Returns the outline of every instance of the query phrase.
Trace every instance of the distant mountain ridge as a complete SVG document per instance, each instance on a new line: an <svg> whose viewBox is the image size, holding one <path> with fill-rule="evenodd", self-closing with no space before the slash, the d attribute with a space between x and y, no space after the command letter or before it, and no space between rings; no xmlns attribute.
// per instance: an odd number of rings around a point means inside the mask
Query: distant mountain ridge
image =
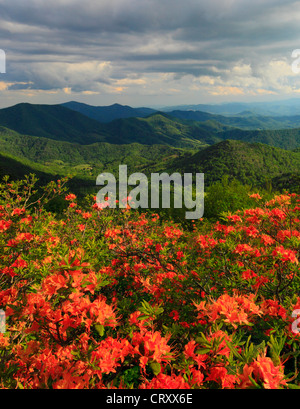
<svg viewBox="0 0 300 409"><path fill-rule="evenodd" d="M169 112L176 110L189 110L202 111L214 114L225 115L229 116L242 114L245 111L250 111L253 115L276 116L292 116L300 114L300 98L292 98L292 99L277 101L251 102L233 102L214 104L203 104L185 105L169 106L160 108L162 111Z"/></svg>
<svg viewBox="0 0 300 409"><path fill-rule="evenodd" d="M269 130L288 129L292 129L300 127L300 115L275 117L256 114L256 115L248 111L244 111L237 116L226 116L217 114L213 114L206 112L189 110L189 111L174 110L167 113L172 117L175 117L184 120L200 121L201 122L208 120L218 122L225 125L241 129L254 130Z"/></svg>
<svg viewBox="0 0 300 409"><path fill-rule="evenodd" d="M139 118L144 118L159 112L165 112L171 117L186 120L203 122L209 120L217 122L225 125L239 128L253 130L262 129L287 129L300 127L300 105L298 115L287 116L289 115L274 116L263 114L265 108L261 107L258 111L245 110L238 113L234 112L240 110L236 107L245 108L251 108L247 105L243 106L239 104L229 104L233 112L230 116L229 114L212 113L208 110L218 110L218 106L200 105L194 106L194 109L184 109L184 105L181 110L179 109L172 110L168 109L159 111L149 108L133 108L129 106L124 106L119 104L115 104L108 106L94 106L73 101L62 104L61 105L85 115L102 123L108 123L116 119ZM222 104L219 108L221 111L227 108L222 108Z"/></svg>
<svg viewBox="0 0 300 409"><path fill-rule="evenodd" d="M100 142L105 142L118 145L136 143L147 145L159 144L186 149L200 149L227 139L240 140L247 142L259 142L286 149L292 150L300 147L300 128L279 129L269 130L243 129L230 125L232 118L221 117L201 112L192 113L187 111L188 119L178 118L169 113L155 111L146 117L135 117L116 119L107 123L102 123L81 113L60 105L40 105L24 103L0 110L0 126L10 129L24 135L30 135L85 145ZM191 120L192 114L197 116L198 121ZM247 116L244 120L250 120Z"/></svg>
<svg viewBox="0 0 300 409"><path fill-rule="evenodd" d="M63 106L78 112L98 121L105 123L110 122L116 119L136 117L145 117L157 111L150 108L135 108L118 104L114 104L109 106L92 106L87 104L81 103L75 101L71 101L66 103L60 104Z"/></svg>

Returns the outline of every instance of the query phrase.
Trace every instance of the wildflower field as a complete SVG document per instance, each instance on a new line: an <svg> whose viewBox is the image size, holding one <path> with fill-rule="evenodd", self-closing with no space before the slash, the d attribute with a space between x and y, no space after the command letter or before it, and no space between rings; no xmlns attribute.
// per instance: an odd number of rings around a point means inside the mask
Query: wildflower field
<svg viewBox="0 0 300 409"><path fill-rule="evenodd" d="M93 197L80 206L75 195L65 191L64 181L53 182L45 188L41 198L37 198L33 180L29 177L21 182L4 181L0 187L0 307L5 313L7 330L0 335L0 387L11 389L103 389L107 388L126 389L237 389L260 388L264 389L299 388L299 335L294 311L300 308L300 277L298 264L300 244L300 196L295 194L277 195L267 202L257 194L252 195L253 207L227 216L221 222L207 223L205 219L195 221L192 230L185 229L170 221L162 221L158 215L150 211L142 213L132 209L113 209L97 205ZM47 211L47 202L56 194L62 195L67 209L60 215Z"/></svg>

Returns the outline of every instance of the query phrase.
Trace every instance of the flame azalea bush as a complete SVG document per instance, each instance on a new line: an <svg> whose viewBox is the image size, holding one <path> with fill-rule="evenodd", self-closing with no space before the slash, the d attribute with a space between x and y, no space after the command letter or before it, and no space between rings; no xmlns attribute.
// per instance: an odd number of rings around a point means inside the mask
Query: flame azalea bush
<svg viewBox="0 0 300 409"><path fill-rule="evenodd" d="M129 209L110 209L106 204L99 206L94 200L84 207L79 207L75 194L65 192L65 181L49 184L40 198L34 189L35 179L28 177L23 181L10 184L6 178L0 187L0 307L6 314L6 332L0 335L0 383L2 388L54 389L81 388L199 389L297 388L299 384L299 334L292 330L294 310L300 309L299 287L300 197L294 194L280 195L265 203L258 194L252 195L253 207L233 214L225 214L221 222L209 224L202 220L196 222L193 231L185 231L173 222L162 222L157 214L143 213ZM63 195L67 208L62 216L45 211L45 203L56 195Z"/></svg>

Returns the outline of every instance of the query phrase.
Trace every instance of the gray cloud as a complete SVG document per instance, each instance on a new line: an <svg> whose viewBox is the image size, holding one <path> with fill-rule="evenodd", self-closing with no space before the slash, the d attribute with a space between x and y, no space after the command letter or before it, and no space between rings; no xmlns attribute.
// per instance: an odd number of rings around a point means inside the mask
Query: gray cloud
<svg viewBox="0 0 300 409"><path fill-rule="evenodd" d="M291 94L300 88L299 78L289 70L292 49L300 48L299 27L300 1L254 0L212 0L208 2L204 0L87 0L54 0L47 2L40 0L0 0L0 47L7 52L7 73L0 80L11 85L2 88L4 92L21 90L55 90L78 93L96 93L107 96L134 99L134 95L155 97L166 95L185 99L208 95L244 96L266 95L270 93Z"/></svg>

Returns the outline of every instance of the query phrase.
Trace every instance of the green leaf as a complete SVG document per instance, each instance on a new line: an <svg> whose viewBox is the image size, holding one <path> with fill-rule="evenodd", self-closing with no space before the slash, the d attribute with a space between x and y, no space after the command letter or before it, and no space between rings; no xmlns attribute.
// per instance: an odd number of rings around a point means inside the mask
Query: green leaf
<svg viewBox="0 0 300 409"><path fill-rule="evenodd" d="M97 324L96 323L95 328L100 336L102 337L104 334L104 330L105 332L104 326L99 324Z"/></svg>
<svg viewBox="0 0 300 409"><path fill-rule="evenodd" d="M159 363L155 362L154 362L150 364L150 366L155 376L157 376L161 371L161 365Z"/></svg>
<svg viewBox="0 0 300 409"><path fill-rule="evenodd" d="M196 353L201 355L204 354L205 354L211 351L211 348L199 348L201 349L198 349L197 348Z"/></svg>
<svg viewBox="0 0 300 409"><path fill-rule="evenodd" d="M290 389L300 389L300 385L292 384L287 384L287 387Z"/></svg>
<svg viewBox="0 0 300 409"><path fill-rule="evenodd" d="M257 383L256 382L251 376L252 375L249 375L249 379L255 388L262 389L262 387Z"/></svg>

